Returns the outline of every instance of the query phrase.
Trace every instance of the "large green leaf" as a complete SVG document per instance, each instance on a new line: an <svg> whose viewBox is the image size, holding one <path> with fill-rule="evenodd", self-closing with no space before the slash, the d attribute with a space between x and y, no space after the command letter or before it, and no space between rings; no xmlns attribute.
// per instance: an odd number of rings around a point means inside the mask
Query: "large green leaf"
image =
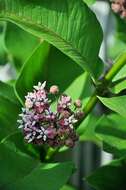
<svg viewBox="0 0 126 190"><path fill-rule="evenodd" d="M76 189L70 186L67 185L62 188L59 190L74 190Z"/></svg>
<svg viewBox="0 0 126 190"><path fill-rule="evenodd" d="M5 47L4 33L5 23L4 22L0 22L0 65L2 65L6 64L7 60L7 53Z"/></svg>
<svg viewBox="0 0 126 190"><path fill-rule="evenodd" d="M82 0L89 5L91 5L97 1L95 0Z"/></svg>
<svg viewBox="0 0 126 190"><path fill-rule="evenodd" d="M121 158L123 159L116 160L107 165L97 169L96 171L87 178L87 180L92 187L97 190L125 190L126 188L126 182L125 184L126 178L125 172L126 168L126 159L124 158L125 159Z"/></svg>
<svg viewBox="0 0 126 190"><path fill-rule="evenodd" d="M16 91L18 95L21 99L23 101L26 94L33 89L33 85L35 85L40 81L44 82L42 81L46 80L47 81L47 85L50 86L56 84L58 85L62 93L71 83L72 83L74 79L80 75L83 71L82 69L69 58L57 49L51 46L51 48L47 42L44 42L38 46L35 50L32 55L27 61L24 65L16 83ZM81 91L83 88L84 78L83 76L81 80L82 86Z"/></svg>
<svg viewBox="0 0 126 190"><path fill-rule="evenodd" d="M66 0L62 1L56 0L51 1L49 0L42 0L44 1L38 0L34 1L34 0L29 1L25 0L19 1L21 0L0 0L0 19L10 21L16 24L31 33L39 37L44 39L55 46L71 58L95 77L99 75L99 72L102 65L100 59L98 58L99 50L101 44L102 38L102 31L100 26L93 12L88 8L86 4L84 4L82 0L70 0L72 1Z"/></svg>
<svg viewBox="0 0 126 190"><path fill-rule="evenodd" d="M80 142L81 141L92 141L92 142L97 144L100 145L101 145L101 140L97 135L95 131L96 128L99 124L100 123L102 122L102 116L100 117L95 116L92 114L90 114L82 123L77 130L77 132L79 135Z"/></svg>
<svg viewBox="0 0 126 190"><path fill-rule="evenodd" d="M24 65L22 69L16 82L15 89L16 87L16 92L20 100L23 101L25 96L27 93L27 92L32 90L33 86L34 85L38 83L39 80L40 82L42 77L44 64L45 63L48 56L49 48L49 44L45 42L43 43L38 45L38 46L34 51L30 58L28 60Z"/></svg>
<svg viewBox="0 0 126 190"><path fill-rule="evenodd" d="M14 91L13 87L8 84L1 81L0 82L0 96L5 98L15 103L15 104L19 104L18 100L14 92Z"/></svg>
<svg viewBox="0 0 126 190"><path fill-rule="evenodd" d="M105 106L114 111L125 117L126 117L126 96L125 95L123 96L114 97L110 98L98 97L99 99Z"/></svg>
<svg viewBox="0 0 126 190"><path fill-rule="evenodd" d="M103 143L103 149L108 152L113 154L118 157L126 155L126 118L123 117L119 115L115 114L110 114L112 115L104 116L101 122L97 126L95 130L95 133L97 133L97 137L99 137Z"/></svg>
<svg viewBox="0 0 126 190"><path fill-rule="evenodd" d="M79 98L80 99L81 99L83 106L86 105L87 101L88 101L90 96L91 96L93 89L91 85L92 85L92 82L90 76L86 72L80 75L79 74L80 73L76 71L78 70L76 69L71 72L69 71L71 77L72 77L72 73L74 74L73 76L75 76L75 80L73 77L74 80L72 82L65 91L65 94L67 94L71 96L73 100L75 100ZM74 73L78 74L79 75L79 76L76 75Z"/></svg>
<svg viewBox="0 0 126 190"><path fill-rule="evenodd" d="M9 135L17 130L16 123L17 123L17 119L20 109L20 105L14 93L13 87L6 84L2 82L0 82L0 140L1 140L7 136L8 135Z"/></svg>
<svg viewBox="0 0 126 190"><path fill-rule="evenodd" d="M69 163L59 163L45 164L41 164L40 162L33 159L23 154L17 150L11 149L10 147L6 146L2 143L0 146L0 175L0 189L13 190L18 190L16 189L23 190L27 190L29 189L34 190L34 189L38 190L42 189L51 190L58 190L66 183L70 176L73 170L73 164Z"/></svg>
<svg viewBox="0 0 126 190"><path fill-rule="evenodd" d="M0 140L11 133L16 131L17 129L17 120L20 109L20 106L19 106L13 102L5 98L0 96Z"/></svg>
<svg viewBox="0 0 126 190"><path fill-rule="evenodd" d="M7 23L5 34L5 44L8 51L11 56L13 57L15 65L17 69L20 68L27 58L31 55L33 50L37 45L39 43L40 39L21 29L15 25L10 23Z"/></svg>

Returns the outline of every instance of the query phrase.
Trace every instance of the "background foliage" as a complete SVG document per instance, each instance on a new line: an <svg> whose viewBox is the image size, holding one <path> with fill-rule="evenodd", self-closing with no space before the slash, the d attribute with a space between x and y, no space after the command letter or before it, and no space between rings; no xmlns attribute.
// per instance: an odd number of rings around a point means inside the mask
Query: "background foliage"
<svg viewBox="0 0 126 190"><path fill-rule="evenodd" d="M67 162L60 162L54 159L45 162L45 158L48 151L47 147L37 147L33 145L29 145L25 143L22 136L17 127L17 122L18 116L24 103L24 96L40 81L47 81L47 89L50 85L57 84L61 90L61 93L66 93L72 96L75 101L79 97L83 103L85 113L85 117L77 129L80 141L90 141L96 144L107 152L113 154L115 160L105 166L100 167L86 179L90 185L97 190L125 190L126 146L126 94L125 96L126 84L125 80L126 72L126 67L124 66L126 62L125 44L126 40L125 34L126 30L126 21L121 19L118 15L113 15L116 23L116 29L114 37L114 44L108 49L110 58L115 60L112 69L107 69L109 68L99 56L99 52L103 38L103 32L101 26L94 13L90 7L96 0L65 0L61 1L57 0L49 1L51 0L0 0L0 66L9 63L13 69L15 73L11 80L4 82L0 81L0 188L8 190L27 189L34 189L38 190L42 189L51 190L75 190L68 183L69 178L76 169L70 157ZM102 111L97 112L98 109L92 110L97 102ZM66 147L61 151L67 151ZM106 70L111 71L106 74ZM115 59L118 55L119 59Z"/></svg>

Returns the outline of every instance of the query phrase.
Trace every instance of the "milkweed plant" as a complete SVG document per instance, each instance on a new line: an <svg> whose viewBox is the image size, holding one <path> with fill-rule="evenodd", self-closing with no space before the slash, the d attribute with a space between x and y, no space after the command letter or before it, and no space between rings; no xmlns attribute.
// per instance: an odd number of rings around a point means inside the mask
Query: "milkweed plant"
<svg viewBox="0 0 126 190"><path fill-rule="evenodd" d="M126 164L126 61L126 0L110 0L103 2L108 5L109 12L105 16L108 21L106 29L102 28L101 24L94 11L93 5L101 6L96 0L0 0L0 68L4 68L8 69L7 76L0 81L0 190L70 190L81 189L74 186L70 179L74 174L79 173L80 181L84 181L95 190L126 190L126 176L125 172ZM111 154L113 158L108 164L100 166L86 176L82 176L81 165L86 164L82 159L79 167L75 162L71 153L80 149L80 143L89 141L95 144L97 148ZM100 51L103 40L106 40L112 38L107 45L107 57L105 61L101 56ZM112 31L109 36L109 28L112 24ZM5 76L1 70L1 76Z"/></svg>

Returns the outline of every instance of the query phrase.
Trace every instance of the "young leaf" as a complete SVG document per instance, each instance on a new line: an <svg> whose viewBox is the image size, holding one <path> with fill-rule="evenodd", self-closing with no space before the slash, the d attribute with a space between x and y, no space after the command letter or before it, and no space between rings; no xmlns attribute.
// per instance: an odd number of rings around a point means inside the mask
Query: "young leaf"
<svg viewBox="0 0 126 190"><path fill-rule="evenodd" d="M0 177L0 189L13 190L18 190L16 189L23 190L29 190L27 189L36 190L44 189L49 190L59 190L68 180L73 170L73 164L69 163L70 162L63 163L59 163L43 164L31 158L20 152L2 144L0 146L0 153L1 151L0 158L0 170L1 168Z"/></svg>
<svg viewBox="0 0 126 190"><path fill-rule="evenodd" d="M82 67L82 68L87 70L92 76L97 77L99 74L100 68L102 67L102 63L98 57L100 47L102 39L102 30L93 12L88 8L86 4L84 4L82 0L70 0L72 1L66 0L62 1L62 3L58 0L54 0L52 1L48 0L44 0L40 1L40 0L33 1L21 0L23 1L17 0L0 0L0 19L3 20L10 21L16 24L22 28L35 35L39 37L44 39L55 46L67 55Z"/></svg>
<svg viewBox="0 0 126 190"><path fill-rule="evenodd" d="M110 98L98 97L99 99L105 106L114 111L125 117L126 117L126 96L125 95L123 96L114 97Z"/></svg>
<svg viewBox="0 0 126 190"><path fill-rule="evenodd" d="M88 177L87 178L88 183L97 190L125 190L126 188L126 182L125 184L126 178L125 172L126 168L126 159L124 158L121 159L113 161L109 164L105 166L99 168L92 174Z"/></svg>

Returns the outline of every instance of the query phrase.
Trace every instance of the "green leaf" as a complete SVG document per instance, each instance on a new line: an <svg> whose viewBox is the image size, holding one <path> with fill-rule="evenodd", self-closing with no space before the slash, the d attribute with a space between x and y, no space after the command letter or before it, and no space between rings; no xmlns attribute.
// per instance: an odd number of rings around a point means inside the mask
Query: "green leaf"
<svg viewBox="0 0 126 190"><path fill-rule="evenodd" d="M17 80L15 88L18 95L23 102L24 98L28 91L34 90L33 89L33 85L36 85L39 81L44 82L42 81L47 81L47 87L48 87L55 84L59 86L60 90L60 92L64 92L67 87L84 71L69 58L57 49L51 46L46 42L44 42L38 46L35 50L32 55L27 61L24 65L20 74ZM82 90L83 88L83 76L81 80L82 86Z"/></svg>
<svg viewBox="0 0 126 190"><path fill-rule="evenodd" d="M17 119L20 109L20 105L14 93L13 87L9 85L2 82L0 82L0 141L4 138L17 130Z"/></svg>
<svg viewBox="0 0 126 190"><path fill-rule="evenodd" d="M110 58L110 60L115 60L122 52L126 52L126 46L125 42L124 42L117 38L117 35L116 37L115 35L114 40L110 46L108 48L108 55Z"/></svg>
<svg viewBox="0 0 126 190"><path fill-rule="evenodd" d="M115 14L116 22L116 27L117 27L116 31L116 35L117 39L119 39L126 43L126 35L125 37L126 29L126 23L125 19L121 19L118 15Z"/></svg>
<svg viewBox="0 0 126 190"><path fill-rule="evenodd" d="M109 98L98 97L99 99L105 106L114 111L125 117L126 117L126 96L124 95L125 96L121 96Z"/></svg>
<svg viewBox="0 0 126 190"><path fill-rule="evenodd" d="M1 140L6 136L16 131L17 129L17 120L20 109L20 106L19 106L13 102L5 98L0 96L0 140Z"/></svg>
<svg viewBox="0 0 126 190"><path fill-rule="evenodd" d="M5 47L4 33L5 23L4 22L0 22L0 65L2 65L6 64L7 60L7 53Z"/></svg>
<svg viewBox="0 0 126 190"><path fill-rule="evenodd" d="M98 118L100 117L95 116L92 114L90 114L82 123L77 130L77 132L79 135L80 142L81 141L91 141L97 144L97 145L101 145L101 139L98 137L97 136L95 130L98 124L102 122L102 117Z"/></svg>
<svg viewBox="0 0 126 190"><path fill-rule="evenodd" d="M113 154L117 157L123 156L126 155L126 119L123 117L119 115L115 114L110 114L112 115L104 116L104 117L101 122L97 126L95 132L97 133L97 137L98 137L102 140L103 144L103 149L108 152Z"/></svg>
<svg viewBox="0 0 126 190"><path fill-rule="evenodd" d="M22 103L24 99L27 92L32 90L34 85L38 83L39 80L40 82L42 77L43 71L43 67L46 60L48 56L49 48L49 44L45 42L43 43L38 45L38 46L34 51L30 58L28 60L24 65L20 73L15 86L16 92L18 96Z"/></svg>
<svg viewBox="0 0 126 190"><path fill-rule="evenodd" d="M74 190L76 189L70 186L67 185L62 188L59 190Z"/></svg>
<svg viewBox="0 0 126 190"><path fill-rule="evenodd" d="M15 104L19 104L18 100L14 92L14 91L13 87L8 84L1 81L0 82L0 96L5 98L15 103Z"/></svg>
<svg viewBox="0 0 126 190"><path fill-rule="evenodd" d="M87 5L91 5L95 3L97 1L95 0L83 0Z"/></svg>
<svg viewBox="0 0 126 190"><path fill-rule="evenodd" d="M35 160L18 151L6 146L2 143L0 146L0 153L1 151L0 158L0 166L1 170L0 175L0 187L1 189L12 190L18 190L16 189L23 190L27 190L29 189L34 190L34 189L38 190L42 189L51 190L59 190L68 180L73 170L73 166L74 165L69 162L63 163L59 163L43 164L38 161Z"/></svg>
<svg viewBox="0 0 126 190"><path fill-rule="evenodd" d="M15 25L10 23L7 23L7 25L5 33L5 44L8 51L11 56L13 56L14 62L17 69L21 69L20 68L25 61L32 53L34 49L40 42L39 42L40 40L34 36L21 29Z"/></svg>
<svg viewBox="0 0 126 190"><path fill-rule="evenodd" d="M23 134L18 130L17 130L13 132L9 134L9 135L2 139L0 143L3 143L12 148L16 150L16 149L22 152L38 159L40 159L40 152L37 146L30 144L29 144L25 142ZM42 148L41 146L41 150L42 152Z"/></svg>
<svg viewBox="0 0 126 190"><path fill-rule="evenodd" d="M126 72L126 64L117 74L114 78L113 81L114 82L118 81L122 79L124 79L124 80L120 82L113 87L112 91L117 94L121 92L122 90L126 89L126 78L125 80Z"/></svg>
<svg viewBox="0 0 126 190"><path fill-rule="evenodd" d="M86 4L84 4L82 0L70 0L72 1L66 0L62 1L62 3L58 0L52 0L54 1L46 0L41 1L39 0L33 1L21 0L23 1L16 0L10 1L12 0L0 0L0 19L3 20L10 21L16 24L25 30L39 37L44 39L55 46L81 66L82 68L87 70L94 77L98 76L102 66L102 61L98 58L99 50L101 44L102 38L102 30L93 12L88 8Z"/></svg>
<svg viewBox="0 0 126 190"><path fill-rule="evenodd" d="M125 184L126 178L125 172L126 168L126 159L124 158L121 159L113 161L109 164L105 166L99 168L92 174L88 177L87 178L88 183L97 190L125 190L126 188L126 182Z"/></svg>
<svg viewBox="0 0 126 190"><path fill-rule="evenodd" d="M81 99L83 105L85 105L87 102L92 92L91 85L92 84L91 81L92 83L90 76L89 77L88 72L87 74L86 72L82 74L77 77L75 74L73 76L75 76L76 77L73 81L68 87L65 91L64 93L70 95L74 101L75 100L79 98L80 99ZM71 74L70 72L71 78L72 76L72 73L74 73L76 72L76 74L77 74L77 70L73 71ZM79 75L79 72L78 73Z"/></svg>

